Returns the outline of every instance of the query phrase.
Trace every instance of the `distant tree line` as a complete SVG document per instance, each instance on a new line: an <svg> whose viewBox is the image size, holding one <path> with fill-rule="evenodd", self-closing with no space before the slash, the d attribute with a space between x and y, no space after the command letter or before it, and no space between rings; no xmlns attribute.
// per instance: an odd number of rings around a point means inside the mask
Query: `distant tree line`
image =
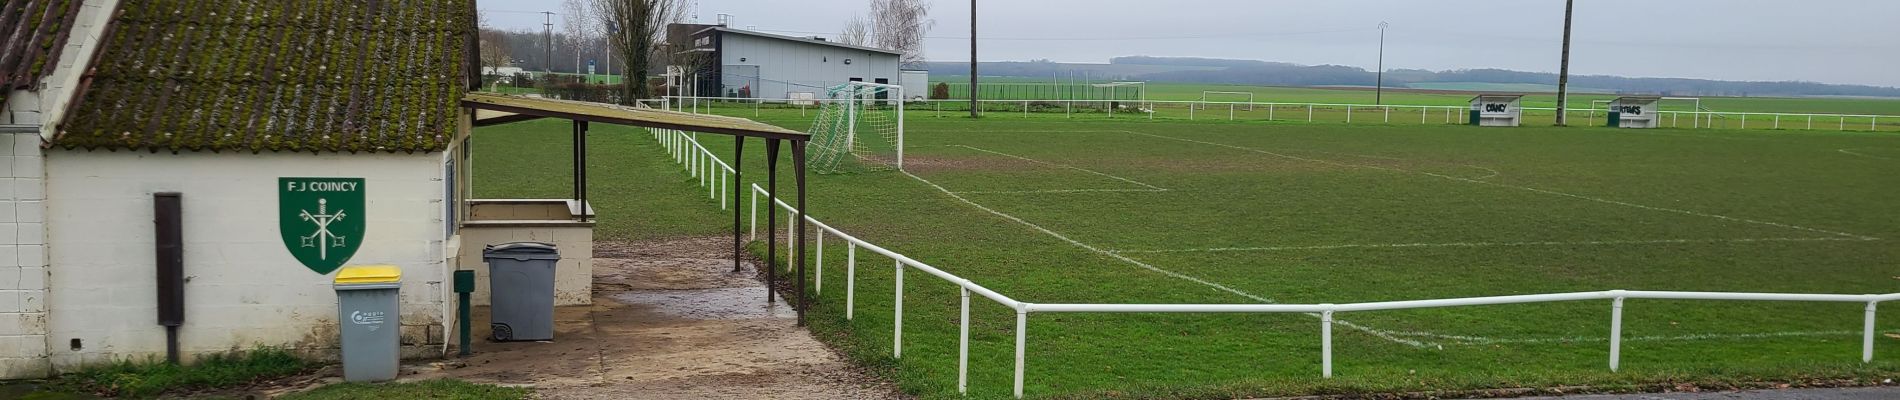
<svg viewBox="0 0 1900 400"><path fill-rule="evenodd" d="M1099 78L1168 82L1259 85L1274 86L1370 86L1376 83L1376 73L1361 68L1335 65L1303 65L1264 61L1197 58L1131 56L1112 58L1110 64L1063 64L1042 60L1027 62L988 62L981 65L983 75L1040 78L1046 79L1070 70L1125 71L1162 68L1159 72L1095 75ZM1857 96L1900 97L1900 88L1793 81L1768 82L1673 78L1638 78L1603 75L1571 76L1572 87L1608 90L1626 94L1649 94L1683 96ZM1390 88L1416 83L1454 82L1556 85L1557 74L1496 69L1471 69L1440 71L1409 69L1387 70L1385 81ZM967 74L967 64L949 63L930 63L933 74L954 75Z"/></svg>

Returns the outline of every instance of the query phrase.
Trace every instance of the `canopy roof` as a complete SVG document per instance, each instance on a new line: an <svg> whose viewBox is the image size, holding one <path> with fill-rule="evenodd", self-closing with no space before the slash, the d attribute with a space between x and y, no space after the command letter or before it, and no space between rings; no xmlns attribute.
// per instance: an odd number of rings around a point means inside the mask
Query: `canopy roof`
<svg viewBox="0 0 1900 400"><path fill-rule="evenodd" d="M695 114L608 104L502 94L486 92L469 92L463 96L462 105L473 109L498 111L502 113L480 113L476 125L489 125L538 118L553 118L708 133L800 141L807 141L809 134L741 118Z"/></svg>

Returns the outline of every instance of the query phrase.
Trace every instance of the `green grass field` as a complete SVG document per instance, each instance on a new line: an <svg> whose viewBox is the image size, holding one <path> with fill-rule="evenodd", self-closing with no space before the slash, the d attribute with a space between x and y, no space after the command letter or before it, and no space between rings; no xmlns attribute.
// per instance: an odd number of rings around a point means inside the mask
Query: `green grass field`
<svg viewBox="0 0 1900 400"><path fill-rule="evenodd" d="M1890 175L1900 166L1900 136L1893 133L1458 126L1064 118L1059 114L1001 114L978 120L913 112L907 123L907 171L812 176L810 212L833 226L1023 301L1042 303L1331 303L1627 289L1861 294L1899 292L1900 187ZM1879 380L1900 374L1900 313L1883 312L1875 362L1859 362L1862 304L1629 301L1621 372L1607 370L1608 301L1339 314L1335 337L1335 378L1320 380L1318 319L1302 314L1032 314L1028 321L1027 395L1037 398L1157 397L1190 398L1592 385L1608 390L1749 384L1762 381ZM845 248L833 240L825 248L824 288L812 313L813 333L922 398L956 398L958 294L955 286L912 270L906 282L903 358L891 358L893 270L888 259L859 252L855 320L844 320ZM641 130L597 126L591 134L593 188L602 239L729 235L731 218ZM473 175L478 196L540 198L565 196L567 125L555 120L477 129ZM973 300L970 398L1010 396L1015 313L981 298ZM766 109L755 119L801 130L811 122L796 110ZM746 182L763 179L762 145L754 141L743 161ZM731 138L702 134L704 144L730 161ZM752 118L751 109L728 108L724 112Z"/></svg>

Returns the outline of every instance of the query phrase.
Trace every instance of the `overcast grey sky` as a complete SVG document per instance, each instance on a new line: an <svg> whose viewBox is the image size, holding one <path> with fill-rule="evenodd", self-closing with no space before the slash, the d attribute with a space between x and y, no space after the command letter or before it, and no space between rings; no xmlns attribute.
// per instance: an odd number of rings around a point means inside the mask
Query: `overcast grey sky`
<svg viewBox="0 0 1900 400"><path fill-rule="evenodd" d="M1067 62L1106 62L1110 57L1130 55L1211 57L1357 66L1372 70L1377 62L1378 22L1388 22L1385 67L1430 69L1493 68L1549 72L1558 70L1563 7L1562 0L1312 0L1290 1L1199 0L1129 1L1107 0L983 0L979 2L979 58L989 62L1046 59ZM1900 1L1880 0L1658 0L1579 0L1576 9L1571 73L1740 80L1790 80L1900 86ZM719 13L733 14L732 26L795 35L835 36L849 16L864 12L866 0L696 0L698 21L711 23ZM934 0L931 15L936 22L926 46L931 61L968 61L969 1ZM492 26L540 31L543 11L558 11L558 0L478 0Z"/></svg>

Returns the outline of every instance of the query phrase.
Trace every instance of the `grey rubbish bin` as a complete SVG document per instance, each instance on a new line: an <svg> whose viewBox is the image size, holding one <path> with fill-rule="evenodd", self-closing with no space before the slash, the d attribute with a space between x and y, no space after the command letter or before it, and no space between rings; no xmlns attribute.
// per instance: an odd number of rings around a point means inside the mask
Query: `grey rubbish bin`
<svg viewBox="0 0 1900 400"><path fill-rule="evenodd" d="M393 380L397 377L399 362L399 336L400 326L399 293L401 271L399 267L386 265L345 267L335 276L334 285L338 300L338 315L342 361L345 380L353 382Z"/></svg>
<svg viewBox="0 0 1900 400"><path fill-rule="evenodd" d="M560 258L557 247L551 244L536 242L517 242L487 246L482 254L490 269L491 338L496 341L532 341L553 339L553 309L556 264Z"/></svg>

